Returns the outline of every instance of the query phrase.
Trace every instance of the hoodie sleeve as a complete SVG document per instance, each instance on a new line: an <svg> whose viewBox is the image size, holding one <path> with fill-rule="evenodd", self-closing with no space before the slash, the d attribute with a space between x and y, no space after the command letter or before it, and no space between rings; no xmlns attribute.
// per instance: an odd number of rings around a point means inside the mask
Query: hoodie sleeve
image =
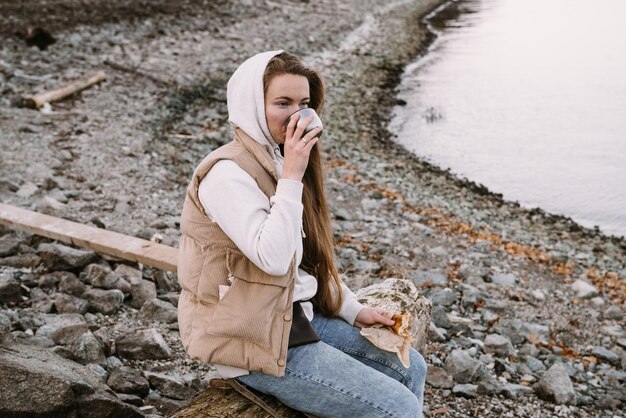
<svg viewBox="0 0 626 418"><path fill-rule="evenodd" d="M220 227L249 260L269 275L283 275L287 273L299 242L302 238L301 233L303 206L301 202L303 186L301 182L285 179L279 179L275 195L268 199L251 176L232 161L223 160L216 163L201 182L199 188L199 198L208 216L217 223Z"/></svg>

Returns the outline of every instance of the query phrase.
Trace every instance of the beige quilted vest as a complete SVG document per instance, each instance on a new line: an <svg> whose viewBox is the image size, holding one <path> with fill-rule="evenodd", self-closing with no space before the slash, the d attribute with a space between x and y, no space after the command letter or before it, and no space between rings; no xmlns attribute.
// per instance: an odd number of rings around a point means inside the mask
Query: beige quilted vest
<svg viewBox="0 0 626 418"><path fill-rule="evenodd" d="M198 197L199 183L218 160L231 160L253 177L262 191L270 198L276 191L277 177L273 162L265 149L241 130L236 129L234 141L219 148L208 155L195 170L187 192L181 219L181 233L178 261L178 279L182 289L178 305L178 319L181 338L185 349L190 357L209 363L232 366L257 371L276 376L284 376L289 335L291 327L293 290L295 283L295 257L287 274L283 276L272 276L265 273L248 260L217 224L207 217ZM236 278L225 296L219 300L218 285L230 285L229 278ZM219 196L221 200L230 196Z"/></svg>

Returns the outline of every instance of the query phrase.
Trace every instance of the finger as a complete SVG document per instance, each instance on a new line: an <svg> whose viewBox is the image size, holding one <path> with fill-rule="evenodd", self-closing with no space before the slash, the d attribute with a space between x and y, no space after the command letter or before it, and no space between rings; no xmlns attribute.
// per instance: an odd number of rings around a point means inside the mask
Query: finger
<svg viewBox="0 0 626 418"><path fill-rule="evenodd" d="M303 120L303 122L299 125L301 126L297 126L294 132L294 136L298 139L300 139L303 135L303 133L306 128L310 122L314 119L314 115L311 115Z"/></svg>
<svg viewBox="0 0 626 418"><path fill-rule="evenodd" d="M290 138L293 137L295 129L296 129L297 122L301 116L300 113L296 113L291 116L287 125L286 134L286 138Z"/></svg>
<svg viewBox="0 0 626 418"><path fill-rule="evenodd" d="M318 136L322 130L320 127L317 127L313 129L305 135L304 134L303 139L307 140L307 141L313 138Z"/></svg>
<svg viewBox="0 0 626 418"><path fill-rule="evenodd" d="M315 144L319 139L319 137L314 137L306 142L305 146L305 150L309 152Z"/></svg>
<svg viewBox="0 0 626 418"><path fill-rule="evenodd" d="M384 316L377 312L377 319L376 317L377 322L379 322L389 326L393 326L395 323L395 321L391 319Z"/></svg>

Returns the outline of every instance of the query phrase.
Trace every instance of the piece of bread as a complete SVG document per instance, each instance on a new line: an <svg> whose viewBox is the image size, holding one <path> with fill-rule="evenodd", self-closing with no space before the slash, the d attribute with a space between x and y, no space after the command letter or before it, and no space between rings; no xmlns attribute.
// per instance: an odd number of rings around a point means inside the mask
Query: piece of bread
<svg viewBox="0 0 626 418"><path fill-rule="evenodd" d="M408 368L410 364L409 355L409 349L413 340L412 336L410 332L411 317L409 313L395 314L384 315L396 321L393 326L383 326L380 324L370 327L362 328L360 333L373 344L380 349L391 352L396 353L404 366Z"/></svg>

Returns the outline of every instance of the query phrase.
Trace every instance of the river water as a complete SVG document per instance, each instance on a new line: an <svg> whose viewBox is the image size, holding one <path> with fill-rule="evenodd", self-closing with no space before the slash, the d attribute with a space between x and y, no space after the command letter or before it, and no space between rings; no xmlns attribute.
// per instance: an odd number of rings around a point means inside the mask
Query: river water
<svg viewBox="0 0 626 418"><path fill-rule="evenodd" d="M525 207L539 207L549 212L567 216L587 227L599 226L604 233L626 237L626 24L626 0L468 0L456 4L457 17L444 22L433 20L432 25L438 37L427 54L406 68L398 97L407 103L397 107L390 127L398 142L420 157L459 176L480 183L509 200L518 202Z"/></svg>

